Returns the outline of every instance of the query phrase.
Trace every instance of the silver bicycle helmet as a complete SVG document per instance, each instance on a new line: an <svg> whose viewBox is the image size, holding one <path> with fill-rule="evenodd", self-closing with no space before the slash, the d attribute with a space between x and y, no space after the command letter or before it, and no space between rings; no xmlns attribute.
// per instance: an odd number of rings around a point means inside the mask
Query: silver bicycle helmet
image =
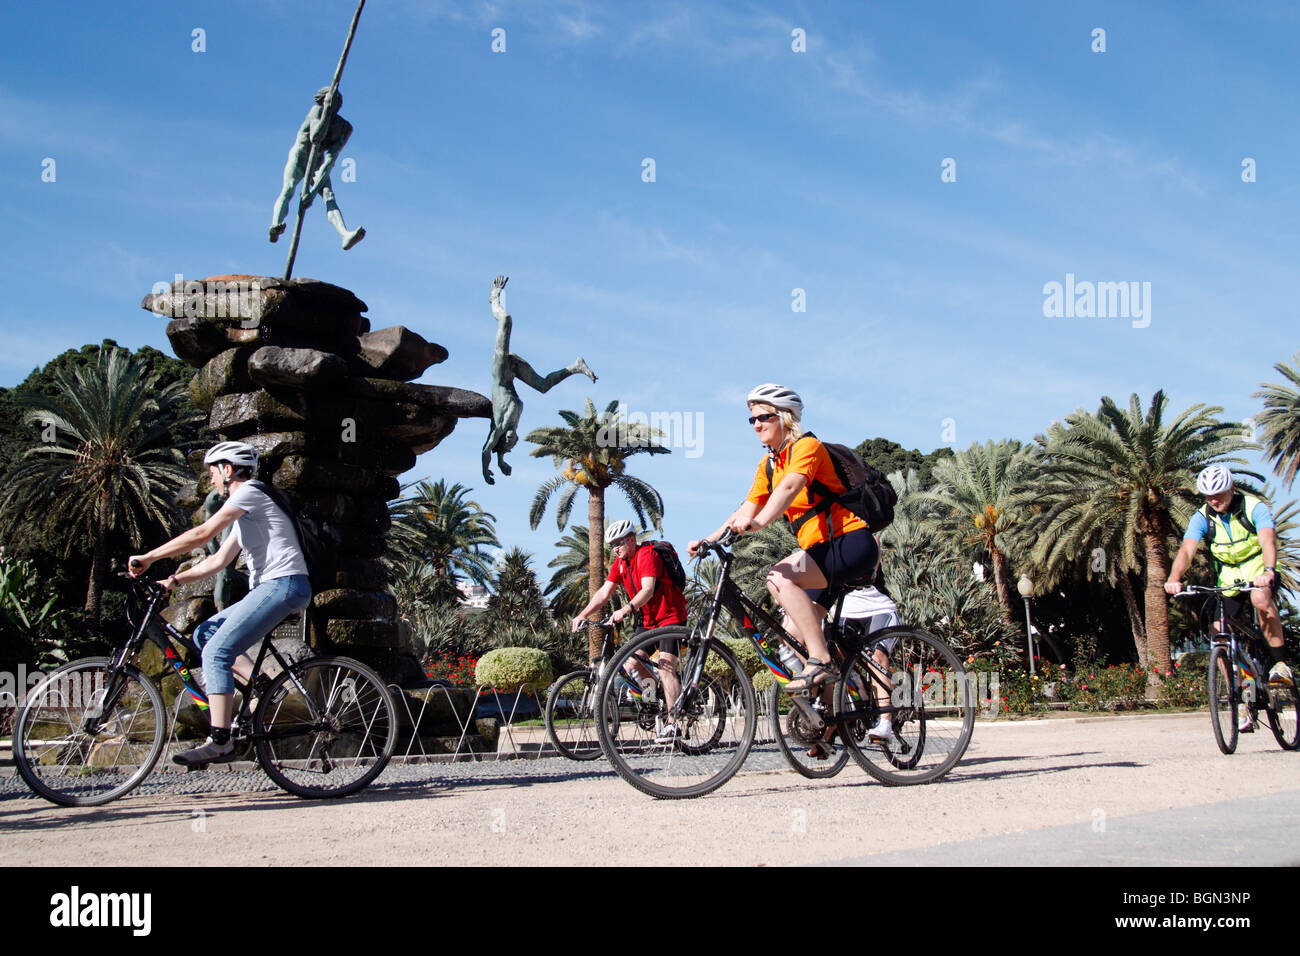
<svg viewBox="0 0 1300 956"><path fill-rule="evenodd" d="M225 462L237 467L255 468L258 461L258 453L254 447L244 442L232 441L224 441L213 446L205 455L203 461L206 466Z"/></svg>
<svg viewBox="0 0 1300 956"><path fill-rule="evenodd" d="M1196 485L1199 492L1207 496L1221 493L1232 488L1234 483L1231 471L1225 465L1218 464L1207 467L1198 474Z"/></svg>
<svg viewBox="0 0 1300 956"><path fill-rule="evenodd" d="M625 519L616 521L607 527L605 534L605 542L608 546L626 537L635 533L634 528L631 522Z"/></svg>
<svg viewBox="0 0 1300 956"><path fill-rule="evenodd" d="M747 403L762 403L770 405L778 409L790 412L796 421L801 420L803 404L797 393L790 389L774 383L768 383L756 387L748 394Z"/></svg>

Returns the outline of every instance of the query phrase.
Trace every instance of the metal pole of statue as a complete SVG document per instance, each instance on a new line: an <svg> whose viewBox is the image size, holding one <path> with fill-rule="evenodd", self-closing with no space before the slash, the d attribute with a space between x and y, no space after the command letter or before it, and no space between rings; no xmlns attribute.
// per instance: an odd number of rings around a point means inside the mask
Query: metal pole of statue
<svg viewBox="0 0 1300 956"><path fill-rule="evenodd" d="M329 91L321 105L322 113L317 135L312 137L309 154L302 179L302 191L288 254L283 279L291 278L305 213L313 201L312 181L322 140L329 130L337 107L339 83L352 43L365 0L359 0ZM364 237L364 229L358 229L349 237L345 236L345 250ZM272 243L279 237L273 224L271 238ZM317 175L318 180L326 177Z"/></svg>

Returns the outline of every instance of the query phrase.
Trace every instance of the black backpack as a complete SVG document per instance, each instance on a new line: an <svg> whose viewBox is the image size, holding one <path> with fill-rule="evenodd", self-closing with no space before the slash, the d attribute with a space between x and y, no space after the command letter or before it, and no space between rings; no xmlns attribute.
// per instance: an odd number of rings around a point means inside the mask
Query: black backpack
<svg viewBox="0 0 1300 956"><path fill-rule="evenodd" d="M830 457L838 478L846 490L838 494L816 479L809 482L808 489L815 501L812 509L790 524L796 534L807 521L829 512L833 504L839 504L864 521L873 533L881 531L892 523L898 494L881 471L865 464L856 452L844 445L822 442ZM770 495L774 470L773 458L769 457L765 465ZM798 440L817 437L812 433L806 432Z"/></svg>
<svg viewBox="0 0 1300 956"><path fill-rule="evenodd" d="M338 550L341 540L338 530L309 510L300 510L293 505L280 489L259 480L250 480L250 484L267 495L291 519L307 566L313 592L335 587L334 576L338 568Z"/></svg>
<svg viewBox="0 0 1300 956"><path fill-rule="evenodd" d="M666 541L647 541L642 543L637 547L648 545L652 547L661 559L665 567L669 581L676 587L679 592L684 591L686 583L686 574L678 556L672 544ZM631 566L629 561L628 568L630 574Z"/></svg>

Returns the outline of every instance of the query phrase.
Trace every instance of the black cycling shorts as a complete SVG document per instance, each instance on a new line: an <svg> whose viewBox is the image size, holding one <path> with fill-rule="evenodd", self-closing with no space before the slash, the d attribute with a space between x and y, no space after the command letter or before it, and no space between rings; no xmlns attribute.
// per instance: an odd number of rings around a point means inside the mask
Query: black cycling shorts
<svg viewBox="0 0 1300 956"><path fill-rule="evenodd" d="M815 544L805 550L822 572L828 582L828 586L823 588L804 588L811 600L830 610L832 590L840 585L871 575L878 561L878 548L874 537L869 529L862 528L834 538L830 541Z"/></svg>
<svg viewBox="0 0 1300 956"><path fill-rule="evenodd" d="M1230 597L1226 596L1223 598L1225 614L1229 618L1239 617L1243 610L1247 612L1245 620L1249 620L1249 612L1253 607L1249 592ZM1280 573L1273 571L1271 593L1274 606L1278 606L1278 593L1280 586Z"/></svg>

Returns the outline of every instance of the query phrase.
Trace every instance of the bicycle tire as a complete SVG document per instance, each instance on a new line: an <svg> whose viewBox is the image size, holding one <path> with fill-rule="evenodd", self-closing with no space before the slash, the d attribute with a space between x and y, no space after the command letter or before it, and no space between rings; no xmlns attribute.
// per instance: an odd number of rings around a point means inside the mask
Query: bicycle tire
<svg viewBox="0 0 1300 956"><path fill-rule="evenodd" d="M168 713L157 684L129 663L121 669L123 684L115 693L111 711L99 717L92 733L85 729L97 704L108 690L113 671L110 657L80 659L57 669L30 692L13 728L13 752L18 773L35 793L62 806L97 806L119 798L135 788L152 772L165 745Z"/></svg>
<svg viewBox="0 0 1300 956"><path fill-rule="evenodd" d="M1285 750L1292 751L1300 748L1300 700L1297 695L1297 689L1293 683L1268 687L1269 703L1267 710L1269 725L1280 747Z"/></svg>
<svg viewBox="0 0 1300 956"><path fill-rule="evenodd" d="M752 747L757 721L754 691L748 676L729 649L719 640L711 640L704 670L719 690L727 691L729 683L741 689L735 715L729 705L722 720L706 706L692 719L690 701L683 704L687 727L682 729L682 739L694 752L685 751L680 744L654 744L653 731L663 713L662 697L653 705L638 703L638 720L621 720L624 731L612 736L604 714L614 699L607 691L633 653L647 658L664 638L683 642L683 652L677 656L677 675L689 674L700 650L699 641L691 642L687 627L673 626L647 631L621 646L610 663L597 694L597 731L605 756L624 780L642 792L660 799L682 799L702 796L724 785L740 768Z"/></svg>
<svg viewBox="0 0 1300 956"><path fill-rule="evenodd" d="M547 699L544 718L548 736L560 754L569 759L577 761L597 760L603 754L595 728L595 703L596 685L589 670L583 669L562 676L552 687ZM564 723L557 725L557 710L560 719Z"/></svg>
<svg viewBox="0 0 1300 956"><path fill-rule="evenodd" d="M322 657L301 661L276 677L252 715L257 759L272 781L291 794L308 799L346 796L364 788L382 772L397 745L397 713L386 684L371 668L346 657ZM321 716L313 721L313 710Z"/></svg>
<svg viewBox="0 0 1300 956"><path fill-rule="evenodd" d="M844 670L836 688L835 705L837 714L861 711L862 717L847 719L840 724L840 738L858 765L875 779L890 786L918 785L932 782L946 775L964 755L973 734L975 715L975 691L959 658L942 640L932 634L903 625L877 631ZM874 686L871 674L880 674L875 654L884 653L894 737L891 742L873 742L868 738L869 725L881 712L874 691L865 707L857 706L853 697L861 697L865 688Z"/></svg>
<svg viewBox="0 0 1300 956"><path fill-rule="evenodd" d="M821 733L812 731L802 710L792 704L787 714L784 725L779 710L780 701L784 695L778 683L774 681L767 691L767 705L769 710L770 728L778 748L789 765L802 776L812 779L819 779L832 777L839 773L849 760L849 750L841 744L833 758L819 758L808 755L808 751L815 740L821 738Z"/></svg>
<svg viewBox="0 0 1300 956"><path fill-rule="evenodd" d="M729 704L727 696L713 679L706 674L701 680L697 693L688 709L691 717L691 731L696 735L694 741L687 737L678 744L687 755L698 756L708 752L719 743L725 730ZM658 691L662 695L662 682L657 680Z"/></svg>
<svg viewBox="0 0 1300 956"><path fill-rule="evenodd" d="M1212 649L1208 664L1207 683L1207 696L1214 737L1221 752L1229 755L1235 752L1238 740L1237 669L1226 645L1217 645Z"/></svg>

